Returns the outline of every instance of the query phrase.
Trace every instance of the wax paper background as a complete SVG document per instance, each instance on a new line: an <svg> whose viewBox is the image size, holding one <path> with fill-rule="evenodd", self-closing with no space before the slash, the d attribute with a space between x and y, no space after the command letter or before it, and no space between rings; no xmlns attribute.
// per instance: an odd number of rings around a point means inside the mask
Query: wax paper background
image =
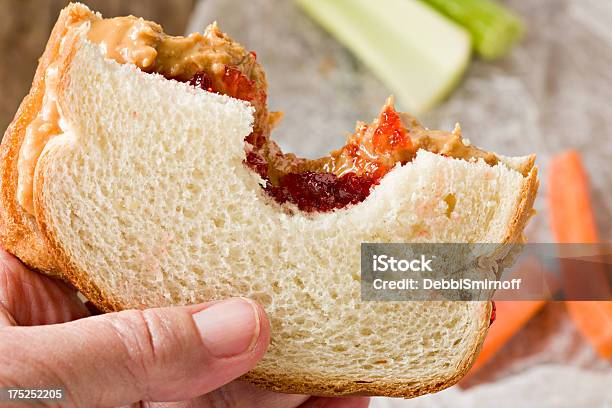
<svg viewBox="0 0 612 408"><path fill-rule="evenodd" d="M571 147L581 152L592 179L592 194L602 238L610 240L612 224L612 2L601 0L513 0L504 2L525 18L528 31L522 43L504 60L492 63L476 60L470 65L463 82L445 103L419 118L429 128L452 129L455 122L460 122L465 136L477 145L509 155L537 153L542 183L536 206L538 213L526 231L531 242L551 242L545 201L547 164L551 155ZM341 146L357 120L369 121L375 117L390 91L346 50L305 15L290 0L200 0L187 31L200 31L209 23L217 19L221 28L250 49L255 50L268 75L270 109L285 111L286 117L273 136L283 149L309 157L321 155ZM408 406L485 406L509 398L522 406L565 406L604 406L611 404L612 370L610 364L601 360L577 332L560 302L548 305L480 371L462 383L467 390L455 387L438 394L404 403ZM403 406L400 402L377 399L374 405L379 407Z"/></svg>

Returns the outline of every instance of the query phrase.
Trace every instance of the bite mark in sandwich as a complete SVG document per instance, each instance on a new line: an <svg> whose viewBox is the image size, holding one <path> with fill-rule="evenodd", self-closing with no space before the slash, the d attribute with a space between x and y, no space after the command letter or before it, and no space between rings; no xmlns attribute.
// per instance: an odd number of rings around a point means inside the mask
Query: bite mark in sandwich
<svg viewBox="0 0 612 408"><path fill-rule="evenodd" d="M353 134L349 136L346 145L327 156L315 160L299 158L292 154L284 154L270 138L270 133L283 114L267 111L267 85L264 72L254 52L250 52L219 30L216 23L210 24L202 34L194 33L186 37L166 35L158 24L134 16L97 19L88 16L83 23L68 23L66 36L60 48L86 24L90 25L87 35L88 40L99 45L107 57L121 64L134 64L144 72L160 74L168 79L181 81L208 91L230 96L250 102L256 111L253 131L246 139L245 163L265 180L265 191L279 203L289 203L304 211L330 211L363 201L382 177L397 165L402 165L412 160L419 149L466 160L482 159L491 166L499 162L496 155L471 146L463 140L458 126L453 132L427 130L408 114L395 112L392 98L388 99L377 118L371 123L358 123ZM34 214L32 195L36 162L47 142L55 136L62 134L60 113L56 102L57 66L51 63L45 74L45 90L43 108L35 120L28 126L19 156L18 202L29 213Z"/></svg>

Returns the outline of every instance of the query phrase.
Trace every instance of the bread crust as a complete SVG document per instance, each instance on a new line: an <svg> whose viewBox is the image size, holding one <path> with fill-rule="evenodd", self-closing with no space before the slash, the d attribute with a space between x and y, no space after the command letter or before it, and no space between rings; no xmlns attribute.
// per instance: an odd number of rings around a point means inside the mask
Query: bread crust
<svg viewBox="0 0 612 408"><path fill-rule="evenodd" d="M62 276L37 227L35 218L23 210L17 201L16 195L18 178L17 164L20 150L28 125L33 121L41 109L45 86L45 71L52 61L58 56L61 38L65 35L65 27L71 12L71 8L77 6L71 6L61 12L56 24L53 29L44 52L39 62L30 91L20 105L14 119L6 131L0 147L0 243L10 252L17 256L27 265L32 268L54 276Z"/></svg>
<svg viewBox="0 0 612 408"><path fill-rule="evenodd" d="M56 238L51 226L47 220L43 203L44 197L45 168L53 161L59 144L44 150L37 165L34 188L34 200L35 218L23 211L17 201L17 161L27 126L36 116L41 108L44 90L44 72L52 61L59 61L60 75L58 95L66 85L68 69L77 47L68 47L67 55L59 55L59 45L66 32L66 22L71 18L97 18L87 7L77 4L72 4L63 10L52 32L47 46L38 66L30 92L23 101L12 123L6 132L0 150L1 191L0 196L0 243L32 269L63 279L73 285L101 310L107 312L124 310L122 303L110 293L104 293L85 272L74 265ZM478 339L450 378L436 377L426 383L407 380L390 381L373 378L356 381L311 374L290 377L287 373L272 373L256 368L241 378L272 391L330 396L349 395L377 395L410 398L444 389L458 382L472 366L487 333L492 308L490 302L482 302L479 320ZM520 196L504 239L504 243L523 242L522 232L532 213L533 203L538 186L537 168L533 166L533 155L525 163L525 178ZM501 263L507 254L500 254Z"/></svg>

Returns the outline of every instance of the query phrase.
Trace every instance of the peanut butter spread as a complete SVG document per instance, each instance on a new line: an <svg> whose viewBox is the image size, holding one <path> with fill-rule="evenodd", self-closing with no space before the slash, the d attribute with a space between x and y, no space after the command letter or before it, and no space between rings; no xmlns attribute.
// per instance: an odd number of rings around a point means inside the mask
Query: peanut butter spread
<svg viewBox="0 0 612 408"><path fill-rule="evenodd" d="M203 33L193 33L185 37L166 35L160 25L132 16L94 20L88 34L88 39L92 42L100 44L106 56L122 64L127 63L134 64L144 71L158 73L168 78L186 81L192 78L197 72L205 71L218 77L224 74L226 66L234 66L251 79L266 84L262 68L256 64L254 56L219 30L216 23L209 25Z"/></svg>
<svg viewBox="0 0 612 408"><path fill-rule="evenodd" d="M102 19L84 15L79 21L69 21L60 47L59 56L69 37L81 34L85 25L88 41L99 45L105 57L122 64L134 64L144 72L161 74L168 79L186 82L211 92L225 94L250 102L256 110L253 133L246 138L246 163L271 183L276 184L285 175L304 173L330 173L339 177L349 174L368 177L377 180L399 163L408 163L420 148L436 153L466 160L482 159L493 166L498 162L497 156L471 146L463 140L458 126L453 132L431 131L423 127L410 115L395 112L391 98L387 101L378 118L370 124L359 123L343 148L333 152L329 156L313 160L301 159L292 154L283 154L270 137L270 132L282 114L267 111L267 85L263 68L257 63L255 53L246 51L243 47L221 32L214 22L202 34L194 33L184 37L166 35L160 25L133 16ZM27 128L18 159L18 177L17 200L26 212L34 214L32 198L35 169L39 157L50 138L63 133L60 109L57 102L58 62L53 60L45 72L44 81L45 92L40 112Z"/></svg>
<svg viewBox="0 0 612 408"><path fill-rule="evenodd" d="M57 87L59 78L59 63L56 57L45 69L43 81L44 93L40 111L26 129L25 135L21 145L17 163L18 176L17 193L17 199L22 208L30 214L34 215L33 198L33 188L36 165L41 154L48 141L53 137L64 133L61 127L61 114L57 100ZM66 32L59 44L56 55L63 55L68 45L74 40L74 36L78 34L78 28L83 24L82 20L67 19L65 28Z"/></svg>
<svg viewBox="0 0 612 408"><path fill-rule="evenodd" d="M42 108L38 115L30 124L27 128L25 137L20 149L18 160L18 180L17 193L18 201L25 210L33 215L33 189L35 165L46 144L52 137L63 133L59 125L60 117L56 100L54 82L56 81L58 68L52 64L47 70L46 75L46 90L43 100Z"/></svg>
<svg viewBox="0 0 612 408"><path fill-rule="evenodd" d="M487 152L471 145L461 135L458 124L452 132L425 129L414 117L404 113L395 112L393 105L393 98L389 98L383 107L379 116L370 124L359 122L353 134L349 136L346 145L338 150L331 152L328 156L312 160L298 158L291 154L283 154L272 141L267 141L268 150L263 149L261 154L269 164L266 176L274 183L286 174L304 172L331 173L340 176L350 173L371 176L378 179L399 163L404 164L412 160L420 149L450 157L473 161L481 159L490 165L496 165L499 159L494 153Z"/></svg>
<svg viewBox="0 0 612 408"><path fill-rule="evenodd" d="M85 17L77 21L68 21L61 47L69 43L66 39L77 34L78 28L85 24L90 24L87 36L88 40L99 45L105 56L121 64L132 63L145 72L161 74L169 79L188 81L197 73L204 73L210 78L215 89L224 89L224 77L227 73L226 67L233 67L253 82L255 88L264 92L267 87L265 75L254 54L247 51L240 45L220 31L216 24L211 24L203 34L195 33L185 37L171 36L163 33L162 27L155 23L131 16L106 19L94 19ZM44 80L45 91L41 110L38 115L28 126L20 150L18 161L18 176L17 199L22 208L30 214L34 214L32 198L35 168L39 157L50 138L63 133L60 127L61 115L58 108L56 95L57 79L57 60L50 64L45 73ZM262 126L261 132L265 131L275 116L269 114L265 108L265 97L254 98L250 101L256 109L256 122ZM61 48L57 55L62 54Z"/></svg>

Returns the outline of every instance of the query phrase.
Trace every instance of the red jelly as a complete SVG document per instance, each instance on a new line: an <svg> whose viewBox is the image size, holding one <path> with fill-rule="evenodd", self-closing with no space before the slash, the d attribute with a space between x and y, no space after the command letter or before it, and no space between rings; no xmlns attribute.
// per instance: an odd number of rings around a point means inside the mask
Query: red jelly
<svg viewBox="0 0 612 408"><path fill-rule="evenodd" d="M213 83L211 78L204 72L198 72L190 79L189 84L192 86L200 88L209 92L216 92L213 87Z"/></svg>
<svg viewBox="0 0 612 408"><path fill-rule="evenodd" d="M222 93L233 97L239 99L247 101L252 101L256 95L254 82L247 77L239 70L235 67L226 67L224 76L223 77L223 81L225 88Z"/></svg>
<svg viewBox="0 0 612 408"><path fill-rule="evenodd" d="M268 162L259 154L253 151L246 153L245 163L253 170L257 173L263 178L267 180L268 178Z"/></svg>
<svg viewBox="0 0 612 408"><path fill-rule="evenodd" d="M380 116L378 125L375 131L372 139L372 143L375 151L379 153L386 153L401 149L406 149L410 148L412 144L407 132L402 124L399 116L392 106L387 106Z"/></svg>
<svg viewBox="0 0 612 408"><path fill-rule="evenodd" d="M372 185L376 183L375 179L364 176L358 176L350 172L340 177L332 173L319 173L307 171L300 173L290 173L281 177L278 186L268 185L265 189L280 203L294 203L301 211L312 212L317 211L324 212L342 208L350 204L355 204L365 200L369 194Z"/></svg>
<svg viewBox="0 0 612 408"><path fill-rule="evenodd" d="M207 73L202 71L198 72L188 81L191 86L198 87L209 92L218 93L228 95L241 100L250 101L254 99L256 94L254 82L247 77L235 67L226 67L220 83L215 84L212 78Z"/></svg>
<svg viewBox="0 0 612 408"><path fill-rule="evenodd" d="M491 301L492 305L492 310L490 318L489 326L491 326L495 320L496 318L496 306L494 301Z"/></svg>
<svg viewBox="0 0 612 408"><path fill-rule="evenodd" d="M363 124L359 126L354 134L350 137L346 146L333 154L333 158L336 163L343 163L346 168L347 163L354 172L361 175L366 174L376 178L381 178L398 163L404 164L413 158L416 150L408 132L404 126L399 115L389 103L380 114L377 121L370 125Z"/></svg>

